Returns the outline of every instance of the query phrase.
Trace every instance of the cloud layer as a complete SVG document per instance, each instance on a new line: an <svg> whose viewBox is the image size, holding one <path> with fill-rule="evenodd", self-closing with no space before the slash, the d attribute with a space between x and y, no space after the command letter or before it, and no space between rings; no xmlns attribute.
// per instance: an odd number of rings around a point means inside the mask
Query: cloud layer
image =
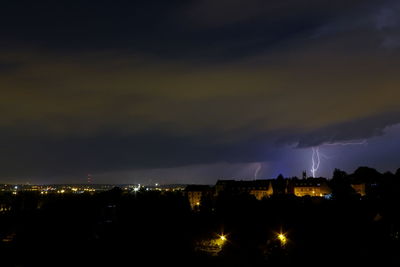
<svg viewBox="0 0 400 267"><path fill-rule="evenodd" d="M379 3L355 1L350 5L342 1L330 2L329 9L319 1L306 2L290 1L283 5L280 1L194 1L183 5L178 2L148 4L137 2L127 6L96 4L90 15L86 5L76 9L61 2L53 6L45 5L45 13L39 4L31 9L9 4L9 15L4 18L11 25L1 41L0 63L1 113L0 117L2 170L6 176L74 174L85 172L101 172L143 168L177 167L192 164L212 164L223 161L239 163L275 160L281 147L307 147L329 142L367 138L383 134L383 128L400 122L399 87L399 21L395 15L400 9L398 3L389 1ZM37 19L25 29L32 17Z"/></svg>

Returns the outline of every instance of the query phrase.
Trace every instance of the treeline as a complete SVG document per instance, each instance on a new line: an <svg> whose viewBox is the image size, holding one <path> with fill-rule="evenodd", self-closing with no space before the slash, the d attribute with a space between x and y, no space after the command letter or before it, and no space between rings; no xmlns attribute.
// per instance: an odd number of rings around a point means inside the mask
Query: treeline
<svg viewBox="0 0 400 267"><path fill-rule="evenodd" d="M375 169L367 167L360 167L351 174L349 174L339 169L335 169L332 178L328 183L332 190L333 197L340 198L346 198L354 196L355 192L351 185L354 184L366 184L366 192L369 198L374 198L387 199L390 201L400 195L400 168L394 173L390 172L380 173Z"/></svg>

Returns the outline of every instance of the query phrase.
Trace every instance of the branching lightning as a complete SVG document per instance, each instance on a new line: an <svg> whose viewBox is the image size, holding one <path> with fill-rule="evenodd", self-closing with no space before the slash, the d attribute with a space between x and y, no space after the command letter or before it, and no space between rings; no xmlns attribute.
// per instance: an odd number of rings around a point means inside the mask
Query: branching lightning
<svg viewBox="0 0 400 267"><path fill-rule="evenodd" d="M315 175L318 169L319 169L320 163L319 147L312 147L312 163L311 172L314 179L315 177Z"/></svg>
<svg viewBox="0 0 400 267"><path fill-rule="evenodd" d="M336 146L341 145L339 146L355 145L363 145L367 144L367 141L365 140L361 140L363 141L355 142L341 142L329 143L325 143L322 145Z"/></svg>
<svg viewBox="0 0 400 267"><path fill-rule="evenodd" d="M311 167L311 169L312 177L315 178L321 162L320 157L319 146L317 147L312 147ZM342 142L328 143L324 143L320 146L325 146L323 145L330 146L339 146L358 145L366 145L367 143L366 139L361 141L349 142Z"/></svg>

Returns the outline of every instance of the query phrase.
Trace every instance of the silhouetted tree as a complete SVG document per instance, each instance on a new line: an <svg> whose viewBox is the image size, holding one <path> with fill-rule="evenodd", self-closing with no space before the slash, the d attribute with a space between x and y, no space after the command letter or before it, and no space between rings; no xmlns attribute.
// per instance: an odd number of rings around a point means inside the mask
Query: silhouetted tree
<svg viewBox="0 0 400 267"><path fill-rule="evenodd" d="M339 169L335 169L333 175L333 176L330 182L330 186L332 190L332 195L334 199L343 199L341 200L353 198L355 196L355 192L353 188L351 186L349 177L346 172L343 171Z"/></svg>
<svg viewBox="0 0 400 267"><path fill-rule="evenodd" d="M400 168L398 168L395 174L395 176L400 177Z"/></svg>
<svg viewBox="0 0 400 267"><path fill-rule="evenodd" d="M375 183L379 181L379 180L382 176L383 175L376 170L376 169L368 167L364 167L364 166L356 169L356 170L351 176L354 181L354 182L371 183Z"/></svg>
<svg viewBox="0 0 400 267"><path fill-rule="evenodd" d="M341 170L337 168L335 168L333 173L333 177L331 178L336 179L344 179L349 175L346 172Z"/></svg>
<svg viewBox="0 0 400 267"><path fill-rule="evenodd" d="M273 190L275 195L281 195L287 193L285 192L286 188L286 183L285 179L282 174L279 174L277 178L275 180L273 184Z"/></svg>

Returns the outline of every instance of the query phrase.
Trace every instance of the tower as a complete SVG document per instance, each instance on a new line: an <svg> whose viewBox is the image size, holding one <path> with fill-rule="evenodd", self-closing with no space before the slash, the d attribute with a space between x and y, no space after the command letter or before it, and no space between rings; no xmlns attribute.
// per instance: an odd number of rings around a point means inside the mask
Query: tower
<svg viewBox="0 0 400 267"><path fill-rule="evenodd" d="M89 175L88 173L87 178L87 183L89 184L93 182L93 179L90 173Z"/></svg>

